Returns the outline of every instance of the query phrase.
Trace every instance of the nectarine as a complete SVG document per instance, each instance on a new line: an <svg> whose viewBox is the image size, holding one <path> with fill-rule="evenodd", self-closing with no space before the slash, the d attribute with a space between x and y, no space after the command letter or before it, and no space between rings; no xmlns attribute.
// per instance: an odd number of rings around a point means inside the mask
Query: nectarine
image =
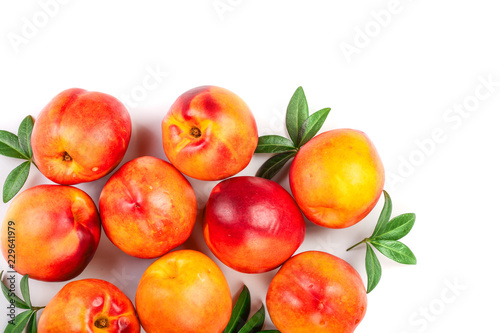
<svg viewBox="0 0 500 333"><path fill-rule="evenodd" d="M262 178L245 176L231 178L223 181L216 185L212 191L206 205L203 223L204 237L209 248L223 263L236 270L247 273L257 273L269 271L279 266L294 253L304 240L305 234L305 223L301 212L290 194L276 182Z"/></svg>
<svg viewBox="0 0 500 333"><path fill-rule="evenodd" d="M128 146L131 134L131 121L129 113L123 104L112 96L98 92L91 92L77 88L66 90L55 96L41 112L35 122L31 138L34 161L41 172L49 179L59 184L70 185L96 180L111 172L121 161L124 156Z"/></svg>
<svg viewBox="0 0 500 333"><path fill-rule="evenodd" d="M68 283L52 298L43 311L38 324L38 333L79 333L84 332L105 333L140 333L140 324L133 305L126 295L114 285L106 281L95 279L85 279Z"/></svg>
<svg viewBox="0 0 500 333"><path fill-rule="evenodd" d="M144 330L148 333L222 333L229 321L232 308L232 299L228 284L223 274L217 265L203 253L191 250L181 250L169 253L158 259L144 272L138 287L135 301L139 317Z"/></svg>
<svg viewBox="0 0 500 333"><path fill-rule="evenodd" d="M71 279L79 275L92 259L99 243L101 226L96 206L90 197L80 189L68 186L56 185L39 185L26 190L15 197L8 208L3 221L1 232L1 247L4 258L15 265L15 270L22 275L29 274L30 278L46 281L63 281Z"/></svg>
<svg viewBox="0 0 500 333"><path fill-rule="evenodd" d="M141 258L153 258L161 256L184 242L190 236L196 220L197 206L194 190L184 176L169 163L154 157L144 156L128 162L115 172L105 185L100 195L99 206L103 227L109 239L122 250L130 255Z"/></svg>
<svg viewBox="0 0 500 333"><path fill-rule="evenodd" d="M310 221L319 225L331 228L346 228L362 220L373 208L377 202L382 192L385 178L383 165L375 147L369 138L361 131L349 129L336 129L318 135L301 147L292 163L289 175L290 184L293 195L302 211Z"/></svg>
<svg viewBox="0 0 500 333"><path fill-rule="evenodd" d="M248 165L257 146L258 138L256 122L249 108L243 100L231 91L216 86L202 86L188 91L181 95L170 108L162 123L163 148L170 162L183 173L191 177L202 180L218 180L230 177L241 171Z"/></svg>
<svg viewBox="0 0 500 333"><path fill-rule="evenodd" d="M343 260L328 253L316 251L309 251L298 254L287 261L280 269L271 282L267 292L266 301L270 317L279 331L283 333L333 333L352 333L366 314L367 296L363 281L355 269Z"/></svg>

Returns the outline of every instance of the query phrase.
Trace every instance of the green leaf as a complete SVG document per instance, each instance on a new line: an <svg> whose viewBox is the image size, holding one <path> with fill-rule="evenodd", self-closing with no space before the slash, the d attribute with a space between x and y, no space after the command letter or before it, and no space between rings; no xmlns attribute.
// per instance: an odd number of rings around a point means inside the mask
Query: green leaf
<svg viewBox="0 0 500 333"><path fill-rule="evenodd" d="M25 117L21 123L18 130L18 138L20 147L22 148L25 154L28 158L31 158L32 156L31 140L31 136L34 124L33 118L29 115L29 116Z"/></svg>
<svg viewBox="0 0 500 333"><path fill-rule="evenodd" d="M332 108L325 108L314 113L305 120L300 127L298 136L299 138L299 143L298 147L302 146L314 137L323 125L328 115Z"/></svg>
<svg viewBox="0 0 500 333"><path fill-rule="evenodd" d="M27 326L27 333L37 333L37 317L36 310L30 319Z"/></svg>
<svg viewBox="0 0 500 333"><path fill-rule="evenodd" d="M373 246L384 255L389 258L399 263L405 264L409 264L414 265L417 261L415 256L409 248L401 242L393 240L374 239L370 241Z"/></svg>
<svg viewBox="0 0 500 333"><path fill-rule="evenodd" d="M248 318L250 310L251 301L250 294L248 289L245 285L242 291L239 296L235 305L232 311L230 319L223 333L234 333L239 331L244 325Z"/></svg>
<svg viewBox="0 0 500 333"><path fill-rule="evenodd" d="M297 146L299 141L299 128L308 117L309 116L309 112L306 98L302 87L298 87L292 97L289 103L287 108L286 119L286 125L288 133L295 146Z"/></svg>
<svg viewBox="0 0 500 333"><path fill-rule="evenodd" d="M261 330L264 324L265 318L265 309L263 304L260 308L250 319L238 332L239 333L255 333Z"/></svg>
<svg viewBox="0 0 500 333"><path fill-rule="evenodd" d="M281 136L275 135L268 135L259 137L258 142L257 149L256 147L255 153L279 153L291 151L295 151L296 149L294 143L290 140Z"/></svg>
<svg viewBox="0 0 500 333"><path fill-rule="evenodd" d="M22 333L27 324L30 318L34 313L36 311L30 310L21 313L16 316L14 320L15 325L9 324L7 324L7 326L4 332L5 333Z"/></svg>
<svg viewBox="0 0 500 333"><path fill-rule="evenodd" d="M14 134L8 131L0 130L0 154L9 157L17 158L22 159L29 159L25 154L19 143L18 137Z"/></svg>
<svg viewBox="0 0 500 333"><path fill-rule="evenodd" d="M10 303L14 303L15 307L23 309L30 309L30 307L22 300L13 293L11 293L7 286L3 283L3 270L0 274L0 283L2 291L5 297Z"/></svg>
<svg viewBox="0 0 500 333"><path fill-rule="evenodd" d="M367 293L369 293L376 287L380 280L382 272L380 262L377 257L369 243L366 244L367 248L365 262L366 271L367 275Z"/></svg>
<svg viewBox="0 0 500 333"><path fill-rule="evenodd" d="M7 177L4 184L3 189L3 202L6 203L12 199L19 191L25 183L28 177L31 163L30 161L26 161L11 171Z"/></svg>
<svg viewBox="0 0 500 333"><path fill-rule="evenodd" d="M295 156L297 152L293 151L294 152L286 152L275 155L268 159L257 171L256 176L267 179L272 179L282 168L286 163L289 160Z"/></svg>
<svg viewBox="0 0 500 333"><path fill-rule="evenodd" d="M388 193L385 190L383 191L385 200L384 205L373 233L371 237L369 238L375 238L380 234L380 230L384 229L386 224L389 222L390 217L392 213L392 201Z"/></svg>
<svg viewBox="0 0 500 333"><path fill-rule="evenodd" d="M375 239L394 240L398 240L407 235L411 230L414 225L416 217L415 213L406 213L393 218L379 230L378 234Z"/></svg>
<svg viewBox="0 0 500 333"><path fill-rule="evenodd" d="M20 287L21 293L26 304L31 308L30 294L29 290L28 277L28 273L21 278L20 285Z"/></svg>

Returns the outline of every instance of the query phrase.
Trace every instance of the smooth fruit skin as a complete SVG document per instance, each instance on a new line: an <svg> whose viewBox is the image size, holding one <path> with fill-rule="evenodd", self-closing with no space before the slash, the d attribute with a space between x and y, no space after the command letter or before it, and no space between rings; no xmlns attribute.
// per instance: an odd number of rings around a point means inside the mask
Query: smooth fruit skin
<svg viewBox="0 0 500 333"><path fill-rule="evenodd" d="M207 202L203 223L204 238L211 251L226 265L238 271L246 273L257 273L269 271L277 267L293 255L305 238L305 221L297 205L290 194L276 182L262 178L245 176L231 178L223 181L215 186Z"/></svg>
<svg viewBox="0 0 500 333"><path fill-rule="evenodd" d="M144 273L139 283L136 295L135 303L142 326L147 333L221 333L229 322L232 308L232 299L228 284L221 270L210 258L200 252L189 250L181 250L168 253L153 263Z"/></svg>
<svg viewBox="0 0 500 333"><path fill-rule="evenodd" d="M291 189L294 197L305 216L312 222L321 226L332 228L346 228L362 220L373 208L377 202L382 192L385 179L384 167L375 147L366 134L360 131L351 129L336 129L321 134L313 138L301 148L292 163L289 176Z"/></svg>
<svg viewBox="0 0 500 333"><path fill-rule="evenodd" d="M108 181L101 192L99 203L99 208L104 229L109 239L118 247L127 254L140 258L157 258L185 242L190 235L196 222L197 206L195 193L190 184L182 174L169 163L154 157L144 156L125 163Z"/></svg>
<svg viewBox="0 0 500 333"><path fill-rule="evenodd" d="M95 279L85 279L68 283L55 295L43 310L38 326L38 333L80 333L85 332L134 333L140 333L140 324L135 312L134 306L125 294L112 284L106 281Z"/></svg>
<svg viewBox="0 0 500 333"><path fill-rule="evenodd" d="M73 88L62 92L52 99L48 105L42 110L35 122L31 139L34 160L39 170L49 179L59 184L70 185L96 180L111 172L121 161L125 154L130 140L131 132L131 121L130 116L124 105L114 97L100 92L91 92L81 89Z"/></svg>
<svg viewBox="0 0 500 333"><path fill-rule="evenodd" d="M316 251L309 251L298 254L287 261L280 269L271 282L266 297L266 303L271 320L280 332L285 333L349 333L353 332L365 315L367 303L366 291L362 280L356 270L345 261L328 253Z"/></svg>
<svg viewBox="0 0 500 333"><path fill-rule="evenodd" d="M163 148L170 162L183 173L191 177L202 180L221 180L234 175L244 169L249 163L257 146L258 136L256 122L249 108L242 99L232 92L223 88L212 86L202 86L188 91L181 95L174 103L163 120L162 125Z"/></svg>
<svg viewBox="0 0 500 333"><path fill-rule="evenodd" d="M99 243L101 226L96 206L90 197L80 189L68 186L54 185L39 185L26 190L21 193L13 199L5 215L1 229L2 253L6 261L14 258L9 256L9 248L15 255L15 270L22 275L29 274L30 278L45 281L66 281L79 275L92 259Z"/></svg>

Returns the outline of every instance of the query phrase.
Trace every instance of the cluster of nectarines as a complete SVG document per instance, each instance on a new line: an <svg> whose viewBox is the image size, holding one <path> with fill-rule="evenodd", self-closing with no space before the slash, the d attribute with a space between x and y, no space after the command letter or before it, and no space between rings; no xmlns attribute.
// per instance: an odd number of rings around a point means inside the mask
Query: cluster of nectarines
<svg viewBox="0 0 500 333"><path fill-rule="evenodd" d="M139 332L141 326L148 332L223 332L231 316L232 300L228 284L217 264L205 254L192 250L170 251L185 242L191 234L197 219L197 198L186 176L201 180L222 180L213 188L202 216L203 236L211 252L224 264L239 272L262 273L281 267L269 286L266 302L272 322L283 332L353 332L366 313L366 290L358 273L347 262L330 254L312 251L294 255L305 238L305 217L311 222L330 228L345 228L362 220L376 204L384 186L384 169L373 143L360 131L345 129L332 130L317 136L297 149L289 174L292 195L273 180L249 176L234 177L250 163L259 141L256 122L250 109L240 97L228 90L210 85L188 90L175 101L161 123L163 147L169 162L150 156L138 157L124 164L113 173L102 189L97 207L86 193L72 185L96 180L112 172L122 161L131 137L131 118L122 103L110 95L78 89L64 90L46 106L36 119L31 137L33 161L42 174L59 185L42 185L26 190L14 198L3 220L1 235L3 256L8 259L8 226L10 221L16 224L16 271L42 281L67 281L78 276L94 256L100 239L101 226L112 243L129 255L140 258L159 258L143 273L135 298L136 314L133 303L116 287L105 281L92 279L70 282L54 297L43 312L39 324L39 332Z"/></svg>

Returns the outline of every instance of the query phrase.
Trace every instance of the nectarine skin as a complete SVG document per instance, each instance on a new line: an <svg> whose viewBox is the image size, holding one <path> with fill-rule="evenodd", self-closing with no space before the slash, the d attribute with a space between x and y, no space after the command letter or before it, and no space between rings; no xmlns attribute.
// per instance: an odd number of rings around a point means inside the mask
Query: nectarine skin
<svg viewBox="0 0 500 333"><path fill-rule="evenodd" d="M122 250L130 255L141 258L157 258L185 242L190 235L196 222L197 208L196 196L190 184L182 174L169 163L154 157L144 156L128 162L112 175L104 187L100 195L99 206L103 227L109 239Z"/></svg>
<svg viewBox="0 0 500 333"><path fill-rule="evenodd" d="M6 260L13 259L9 254L9 239L13 239L15 258L15 270L22 275L29 274L30 278L45 281L66 281L79 275L93 258L100 239L101 226L96 206L90 197L83 191L75 187L56 185L39 185L26 190L21 193L13 199L5 215L2 226L2 254Z"/></svg>
<svg viewBox="0 0 500 333"><path fill-rule="evenodd" d="M163 120L162 125L163 148L170 162L183 173L191 177L202 180L220 180L234 175L244 169L249 163L257 146L258 138L256 122L249 108L244 101L232 92L223 88L212 86L202 86L188 91L181 95L174 103Z"/></svg>
<svg viewBox="0 0 500 333"><path fill-rule="evenodd" d="M98 92L91 92L81 89L74 88L66 90L55 96L41 112L35 122L31 139L34 160L39 170L49 179L59 184L70 185L96 180L111 172L121 161L125 154L131 137L131 120L128 111L122 103L112 96Z"/></svg>
<svg viewBox="0 0 500 333"><path fill-rule="evenodd" d="M313 223L330 228L345 228L353 225L363 219L375 206L382 192L385 179L384 167L375 147L369 138L361 131L350 129L335 129L318 135L305 144L299 151L292 163L289 175L291 189L294 197L305 216Z"/></svg>
<svg viewBox="0 0 500 333"><path fill-rule="evenodd" d="M355 269L343 260L328 253L317 251L309 251L298 254L287 261L281 268L272 280L267 293L266 302L270 317L279 331L283 333L352 333L365 315L367 303L366 289L361 278Z"/></svg>
<svg viewBox="0 0 500 333"><path fill-rule="evenodd" d="M38 333L73 333L92 332L97 333L101 332L114 333L140 333L140 324L135 312L134 306L125 294L112 284L106 281L95 279L85 279L68 283L55 295L43 310L38 326Z"/></svg>
<svg viewBox="0 0 500 333"><path fill-rule="evenodd" d="M189 250L181 250L168 253L154 262L144 273L137 289L135 302L140 320L144 330L148 333L221 333L229 323L232 307L232 299L228 284L221 270L210 258L200 252Z"/></svg>
<svg viewBox="0 0 500 333"><path fill-rule="evenodd" d="M262 178L244 176L246 177L235 177L222 181L214 187L206 205L203 223L204 237L209 248L224 264L238 271L246 273L257 273L269 271L279 266L286 260L291 257L304 240L305 234L305 223L301 212L290 194L276 182Z"/></svg>

